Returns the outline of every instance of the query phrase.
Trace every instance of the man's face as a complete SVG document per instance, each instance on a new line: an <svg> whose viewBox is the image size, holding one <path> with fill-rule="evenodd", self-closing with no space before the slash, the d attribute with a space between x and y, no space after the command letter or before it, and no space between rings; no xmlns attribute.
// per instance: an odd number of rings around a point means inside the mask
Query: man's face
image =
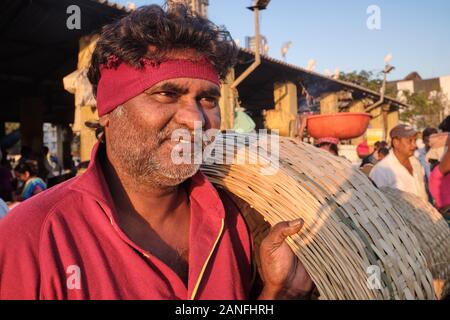
<svg viewBox="0 0 450 320"><path fill-rule="evenodd" d="M200 124L203 130L220 129L220 111L218 102L220 95L220 88L211 82L205 80L188 78L180 78L160 82L139 95L124 103L123 107L115 110L109 116L109 124L106 129L106 140L109 145L111 155L117 160L118 166L137 181L160 186L176 186L195 174L201 165L192 163L186 164L175 164L172 157L172 149L180 142L171 140L173 130L182 129L192 132ZM192 151L195 143L191 143Z"/></svg>
<svg viewBox="0 0 450 320"><path fill-rule="evenodd" d="M30 175L28 171L27 171L24 173L20 173L16 171L15 170L15 175L17 179L24 183L28 181L30 177Z"/></svg>
<svg viewBox="0 0 450 320"><path fill-rule="evenodd" d="M409 157L413 156L415 151L417 148L416 140L416 136L411 136L413 137L406 137L394 138L393 141L393 146L395 150L396 151L401 154L405 156Z"/></svg>

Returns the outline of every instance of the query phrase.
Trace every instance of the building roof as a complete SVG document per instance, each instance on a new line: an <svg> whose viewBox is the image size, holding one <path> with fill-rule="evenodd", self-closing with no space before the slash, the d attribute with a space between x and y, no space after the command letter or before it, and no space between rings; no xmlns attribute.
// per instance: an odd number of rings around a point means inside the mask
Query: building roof
<svg viewBox="0 0 450 320"><path fill-rule="evenodd" d="M441 82L439 77L424 79L416 72L412 72L406 76L403 80L400 80L389 82L389 85L393 85L397 86L397 84L402 83L410 83L411 90L416 93L421 92L429 93L433 91L441 91Z"/></svg>
<svg viewBox="0 0 450 320"><path fill-rule="evenodd" d="M422 80L422 78L418 72L414 71L415 72L412 72L406 76L403 80L405 81L414 80Z"/></svg>
<svg viewBox="0 0 450 320"><path fill-rule="evenodd" d="M2 88L0 96L3 105L7 105L11 108L2 108L0 120L19 121L19 109L20 99L38 94L44 98L47 109L44 120L56 123L61 122L67 123L73 121L74 96L64 90L62 78L76 69L80 37L90 34L118 17L125 15L128 10L124 7L111 2L99 0L5 0L1 2L0 21L1 38L0 55L0 84ZM67 13L67 8L75 3L81 9L81 30L69 30L66 25L67 18L71 15Z"/></svg>
<svg viewBox="0 0 450 320"><path fill-rule="evenodd" d="M262 63L251 75L238 86L241 100L246 101L249 108L253 108L260 104L269 105L273 105L273 83L277 81L284 81L288 80L297 84L299 88L303 87L307 89L308 93L314 97L317 98L326 93L340 91L342 90L351 92L354 99L359 99L368 98L374 101L378 101L380 97L379 93L353 83L348 82L326 76L264 55L261 58ZM247 49L240 49L240 62L236 68L236 76L238 76L253 62L254 56L253 52ZM402 108L408 106L396 99L386 96L385 101L395 108ZM300 100L305 99L301 94L301 90L297 90Z"/></svg>

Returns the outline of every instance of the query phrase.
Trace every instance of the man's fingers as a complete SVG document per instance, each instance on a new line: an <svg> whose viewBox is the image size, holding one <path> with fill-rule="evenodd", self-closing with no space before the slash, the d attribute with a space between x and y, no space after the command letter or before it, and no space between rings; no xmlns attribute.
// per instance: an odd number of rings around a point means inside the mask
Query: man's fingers
<svg viewBox="0 0 450 320"><path fill-rule="evenodd" d="M304 220L300 218L300 219L295 220L288 222L281 222L277 224L273 227L268 235L265 240L266 241L273 245L274 244L281 245L287 237L295 234L300 231L304 224Z"/></svg>

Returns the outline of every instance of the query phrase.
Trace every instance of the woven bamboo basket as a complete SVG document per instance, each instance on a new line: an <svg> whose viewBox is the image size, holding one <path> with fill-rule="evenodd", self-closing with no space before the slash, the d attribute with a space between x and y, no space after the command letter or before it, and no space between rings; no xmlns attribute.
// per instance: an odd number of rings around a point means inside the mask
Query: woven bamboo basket
<svg viewBox="0 0 450 320"><path fill-rule="evenodd" d="M450 229L447 223L443 217L432 205L413 194L390 188L381 188L382 191L400 214L410 229L418 239L420 247L427 261L427 265L433 276L433 283L437 298L441 299L450 293Z"/></svg>
<svg viewBox="0 0 450 320"><path fill-rule="evenodd" d="M299 234L288 238L288 243L307 270L315 284L321 299L436 299L432 276L416 238L387 198L377 189L363 173L356 169L345 159L333 156L325 151L292 139L279 137L279 143L268 144L267 136L245 135L226 133L216 138L214 151L202 166L202 170L216 186L223 188L245 201L255 211L246 217L249 222L266 220L271 226L281 221L292 220L301 217L306 223ZM268 226L256 226L256 235L263 235ZM279 160L274 155L279 144ZM256 211L261 217L251 217Z"/></svg>

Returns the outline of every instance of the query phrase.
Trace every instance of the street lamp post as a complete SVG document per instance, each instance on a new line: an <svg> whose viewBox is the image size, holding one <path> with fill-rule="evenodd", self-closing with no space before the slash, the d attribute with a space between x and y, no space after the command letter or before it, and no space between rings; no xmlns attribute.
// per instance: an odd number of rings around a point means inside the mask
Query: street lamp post
<svg viewBox="0 0 450 320"><path fill-rule="evenodd" d="M255 0L253 5L247 8L254 12L255 37L255 60L252 65L251 65L235 80L231 86L232 89L234 89L252 72L260 65L261 61L260 54L261 38L259 28L259 12L266 9L270 1L271 0Z"/></svg>
<svg viewBox="0 0 450 320"><path fill-rule="evenodd" d="M385 96L387 80L387 76L391 71L395 69L396 68L388 63L392 60L392 55L388 54L384 59L386 64L385 65L383 72L383 79L382 86L380 90L380 97L379 101L374 104L366 109L367 114L368 113L373 110L379 107L383 104L385 100ZM384 132L384 136L387 141L388 133L388 114L389 110L382 107L382 111L381 109L383 120Z"/></svg>
<svg viewBox="0 0 450 320"><path fill-rule="evenodd" d="M255 39L256 43L255 48L255 60L236 80L232 83L230 87L232 91L232 100L233 102L231 122L233 126L234 120L234 101L236 101L237 94L236 89L239 84L260 65L261 61L260 52L261 38L259 30L259 12L266 9L270 1L271 0L254 0L253 5L246 8L254 12Z"/></svg>

